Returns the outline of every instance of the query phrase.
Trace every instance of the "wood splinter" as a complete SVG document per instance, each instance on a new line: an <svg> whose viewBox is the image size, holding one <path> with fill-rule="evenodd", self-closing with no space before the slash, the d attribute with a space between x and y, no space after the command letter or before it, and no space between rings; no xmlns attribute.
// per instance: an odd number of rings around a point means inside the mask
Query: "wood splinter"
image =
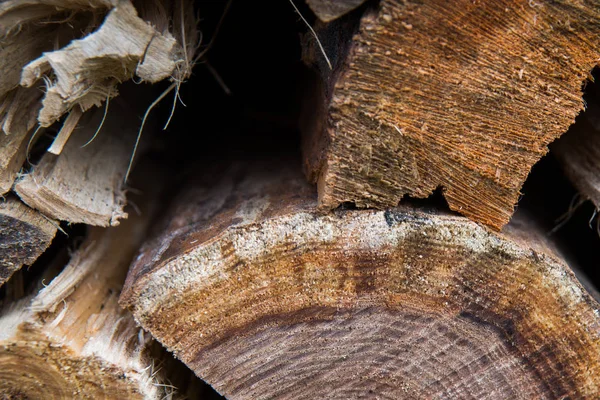
<svg viewBox="0 0 600 400"><path fill-rule="evenodd" d="M262 167L235 167L217 181L213 177L190 185L179 194L155 238L147 242L131 268L120 301L132 311L138 322L196 373L229 399L279 398L302 399L329 398L486 398L490 399L593 398L600 390L600 306L582 287L565 263L530 225L517 216L503 233L492 233L466 218L403 207L385 211L361 210L340 210L328 215L318 214L312 190L296 170L275 163Z"/></svg>

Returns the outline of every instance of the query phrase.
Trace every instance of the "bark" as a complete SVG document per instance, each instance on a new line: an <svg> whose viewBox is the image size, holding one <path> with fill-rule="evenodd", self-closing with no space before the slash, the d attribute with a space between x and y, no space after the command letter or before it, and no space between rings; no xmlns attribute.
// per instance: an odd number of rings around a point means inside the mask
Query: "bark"
<svg viewBox="0 0 600 400"><path fill-rule="evenodd" d="M37 293L6 306L0 315L0 393L18 398L69 399L73 398L136 399L164 399L176 394L178 388L185 387L193 381L193 375L174 360L152 340L151 336L138 327L130 314L119 307L117 300L130 262L145 234L148 223L156 209L142 208L142 215L133 217L116 229L91 228L89 235L66 267L54 278ZM147 188L146 193L150 198L156 195L157 189Z"/></svg>
<svg viewBox="0 0 600 400"><path fill-rule="evenodd" d="M20 201L12 196L0 202L0 287L4 284L12 275L24 265L31 265L46 249L50 244L56 233L58 223L44 217L35 211L26 206Z"/></svg>
<svg viewBox="0 0 600 400"><path fill-rule="evenodd" d="M339 210L327 216L317 212L314 193L289 162L234 167L222 177L212 171L179 194L154 238L145 244L129 272L120 301L132 311L138 322L196 373L228 398L461 398L520 399L543 398L593 398L600 389L600 329L599 304L587 294L569 268L527 221L511 223L504 234L493 233L463 217L405 207L386 210Z"/></svg>
<svg viewBox="0 0 600 400"><path fill-rule="evenodd" d="M319 204L322 209L332 209L345 202L354 202L357 206L382 208L396 205L404 195L427 197L440 186L451 208L474 220L498 229L508 222L519 195L519 191L533 164L547 152L547 145L567 130L582 107L582 85L600 55L594 43L600 39L599 8L592 4L566 0L548 3L523 0L430 2L382 0L377 9L365 12L355 32L346 28L353 15L325 26L317 32L336 67L331 73L325 65L319 48L311 40L306 52L308 61L320 68L323 82L317 89L317 101L311 105L313 120L306 133L305 153L307 174L319 186Z"/></svg>

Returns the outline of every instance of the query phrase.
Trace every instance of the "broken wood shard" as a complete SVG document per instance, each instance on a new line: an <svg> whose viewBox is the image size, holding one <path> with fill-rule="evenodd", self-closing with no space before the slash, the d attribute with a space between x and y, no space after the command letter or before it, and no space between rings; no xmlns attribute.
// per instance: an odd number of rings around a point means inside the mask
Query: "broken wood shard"
<svg viewBox="0 0 600 400"><path fill-rule="evenodd" d="M0 393L21 398L65 399L71 398L136 399L164 399L177 394L179 388L184 392L194 377L155 343L149 335L137 326L131 315L119 307L117 300L129 264L145 234L152 212L143 207L141 217L136 216L117 228L106 229L92 228L87 238L65 268L50 282L42 282L38 293L11 304L0 312ZM149 196L156 194L156 190L148 190Z"/></svg>
<svg viewBox="0 0 600 400"><path fill-rule="evenodd" d="M12 196L4 200L0 200L0 286L10 278L12 274L24 265L31 265L46 249L50 244L56 233L58 223L48 219L26 206L20 201Z"/></svg>
<svg viewBox="0 0 600 400"><path fill-rule="evenodd" d="M103 109L90 110L82 119L80 125L75 130L59 156L47 152L32 171L16 183L15 191L26 204L56 219L99 226L118 225L120 220L127 217L127 213L123 211L125 205L124 178L133 149L139 125L137 110L119 99L112 102L105 118Z"/></svg>
<svg viewBox="0 0 600 400"><path fill-rule="evenodd" d="M340 210L326 216L315 211L316 202L311 189L293 169L274 163L261 167L237 166L217 181L214 174L181 192L162 224L162 232L145 244L130 270L120 301L130 308L138 322L171 351L223 395L231 399L274 398L482 398L499 399L564 398L593 398L600 390L600 305L587 294L565 263L540 239L530 224L510 223L506 234L492 233L463 217L421 211L405 207L385 211L363 210Z"/></svg>
<svg viewBox="0 0 600 400"><path fill-rule="evenodd" d="M21 85L29 87L51 71L54 77L52 85L47 89L39 119L40 125L46 127L52 124L73 107L78 104L84 112L93 106L98 106L109 97L116 95L116 85L137 75L143 80L154 83L172 76L176 68L177 41L167 32L159 33L147 22L139 18L133 5L128 1L120 1L118 6L112 9L99 29L82 39L73 41L65 48L47 53L30 63L22 70Z"/></svg>
<svg viewBox="0 0 600 400"><path fill-rule="evenodd" d="M383 208L397 205L404 195L423 198L441 186L451 208L474 220L498 229L508 222L519 195L519 191L533 164L547 152L547 145L567 130L582 107L582 84L597 62L600 53L594 44L600 40L600 26L592 22L600 19L600 8L568 0L549 3L508 0L488 2L456 1L436 1L430 2L381 0L376 10L365 12L355 35L340 43L335 23L317 32L328 51L337 57L338 69L332 74L322 67L324 82L319 94L322 104L312 106L319 113L306 135L311 144L305 156L308 176L319 185L319 207L330 210L345 202L353 202L359 207ZM307 51L309 63L322 58L318 48L314 46Z"/></svg>
<svg viewBox="0 0 600 400"><path fill-rule="evenodd" d="M88 23L87 18L79 18L67 24L60 24L49 21L28 23L22 22L18 29L10 30L12 18L18 10L30 12L34 6L32 2L28 2L27 6L20 2L21 7L13 2L5 2L0 5L0 33L2 45L0 52L0 74L1 78L0 83L0 194L7 193L11 188L26 158L26 148L36 123L43 94L39 87L25 88L19 87L22 68L32 60L40 56L42 52L47 51L69 40L82 31ZM55 7L47 10L50 14L58 12Z"/></svg>
<svg viewBox="0 0 600 400"><path fill-rule="evenodd" d="M10 191L16 178L26 159L27 155L27 146L32 135L32 131L37 121L37 116L39 109L39 101L42 95L35 89L31 89L17 88L4 97L0 102L0 195L4 194Z"/></svg>

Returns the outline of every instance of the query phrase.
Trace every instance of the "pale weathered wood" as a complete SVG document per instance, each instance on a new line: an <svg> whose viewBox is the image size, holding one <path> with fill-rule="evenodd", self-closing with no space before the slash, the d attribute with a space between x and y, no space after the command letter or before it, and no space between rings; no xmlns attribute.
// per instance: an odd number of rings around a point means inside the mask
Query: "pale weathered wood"
<svg viewBox="0 0 600 400"><path fill-rule="evenodd" d="M365 12L355 36L350 28L342 40L337 20L317 32L337 68L331 74L322 61L322 55L317 45L307 50L307 60L320 66L324 82L319 89L320 102L311 103L313 123L307 132L306 163L309 177L318 183L320 208L331 209L344 202L352 202L361 207L387 207L397 205L404 195L427 197L440 186L451 208L473 219L498 229L508 222L519 195L519 191L533 164L547 152L547 145L567 130L582 107L582 85L600 56L596 43L600 40L600 3L565 0L550 2L522 0L483 1L410 1L382 0L377 9Z"/></svg>
<svg viewBox="0 0 600 400"><path fill-rule="evenodd" d="M131 2L126 0L113 1L115 6L109 12L101 26L91 34L81 39L72 41L69 45L61 49L46 53L23 68L21 79L21 86L30 87L44 77L52 73L53 79L46 92L38 119L41 126L47 127L56 121L76 105L85 111L94 106L100 106L102 102L118 93L116 87L118 83L137 77L144 81L154 83L169 78L185 79L186 75L179 72L188 69L188 65L182 68L179 64L190 64L182 59L186 46L178 42L168 29L160 32L155 29L152 24L142 19ZM192 3L188 0L179 3L188 7L183 11L188 13ZM162 9L167 10L162 1L151 1ZM152 14L168 21L169 15L157 13ZM189 28L182 25L179 30Z"/></svg>
<svg viewBox="0 0 600 400"><path fill-rule="evenodd" d="M53 17L59 16L72 16L77 13L93 11L100 13L106 12L110 8L117 4L119 0L5 0L0 5L0 36L4 37L5 35L18 32L30 23L39 23L41 19L47 22L57 22L62 19L54 20Z"/></svg>
<svg viewBox="0 0 600 400"><path fill-rule="evenodd" d="M0 77L0 145L0 195L9 191L26 158L26 149L33 130L36 124L43 92L38 87L26 88L18 88L21 77L21 70L26 64L40 56L45 51L52 50L56 44L60 46L85 30L86 26L90 23L88 18L71 19L68 24L53 23L47 19L44 23L38 22L22 23L18 26L11 25L17 12L24 15L25 10L33 11L21 1L19 6L13 2L5 2L0 5ZM58 13L56 8L46 10L50 13ZM57 15L61 19L65 19L65 15Z"/></svg>
<svg viewBox="0 0 600 400"><path fill-rule="evenodd" d="M365 2L365 0L306 0L306 2L314 13L315 13L320 20L325 22L329 22L342 16L356 8Z"/></svg>
<svg viewBox="0 0 600 400"><path fill-rule="evenodd" d="M133 217L117 228L92 228L84 242L64 269L52 281L46 281L42 290L16 303L7 305L0 315L0 394L17 398L48 399L163 399L177 393L177 388L187 385L194 380L193 375L180 366L152 340L151 336L138 327L129 313L120 308L117 301L129 264L145 234L149 222L154 211L142 207L142 215ZM157 190L149 189L144 192L149 198L156 197ZM153 184L160 186L155 174L150 173L154 178Z"/></svg>
<svg viewBox="0 0 600 400"><path fill-rule="evenodd" d="M561 162L564 171L573 184L581 194L584 199L591 200L597 210L600 210L600 107L598 91L593 85L587 104L587 110L579 116L575 123L568 132L552 145L551 150Z"/></svg>
<svg viewBox="0 0 600 400"><path fill-rule="evenodd" d="M33 133L33 129L37 121L37 115L39 111L39 101L42 95L38 90L33 88L29 89L17 88L4 97L1 101L2 102L0 114L0 195L4 194L10 191L16 178L26 159L28 145Z"/></svg>
<svg viewBox="0 0 600 400"><path fill-rule="evenodd" d="M24 265L31 265L47 248L56 234L58 223L42 216L25 205L19 200L11 196L5 199L0 199L0 286L10 278L12 274Z"/></svg>
<svg viewBox="0 0 600 400"><path fill-rule="evenodd" d="M118 225L120 220L127 217L127 213L123 211L125 204L124 177L128 167L139 127L140 103L129 104L125 98L118 98L112 102L106 116L103 109L90 110L82 118L60 155L45 153L38 165L34 166L32 172L23 176L15 185L15 191L26 204L56 219L99 226ZM94 137L101 125L99 133Z"/></svg>
<svg viewBox="0 0 600 400"><path fill-rule="evenodd" d="M492 233L464 217L421 211L405 207L385 211L363 210L340 210L326 216L315 211L317 200L298 172L280 162L261 166L239 165L220 178L213 171L178 195L156 237L145 244L129 272L120 302L131 309L138 322L219 392L231 399L277 398L301 399L336 398L485 398L489 399L594 398L600 390L600 305L587 294L568 267L541 238L530 223L512 222L505 234Z"/></svg>
<svg viewBox="0 0 600 400"><path fill-rule="evenodd" d="M68 116L65 120L59 132L48 150L51 154L59 155L62 151L65 145L68 140L82 117L83 113L80 107L76 106L71 110Z"/></svg>

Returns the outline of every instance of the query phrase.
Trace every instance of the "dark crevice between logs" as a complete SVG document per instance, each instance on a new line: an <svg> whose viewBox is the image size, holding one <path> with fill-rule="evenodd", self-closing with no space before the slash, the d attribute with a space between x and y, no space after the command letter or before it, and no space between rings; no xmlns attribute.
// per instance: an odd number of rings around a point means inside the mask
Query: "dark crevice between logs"
<svg viewBox="0 0 600 400"><path fill-rule="evenodd" d="M575 208L571 208L581 195L566 175L559 161L555 155L555 144L550 145L550 152L533 167L531 172L521 191L523 195L518 205L518 212L526 212L531 215L544 230L556 247L577 270L576 274L589 291L598 299L597 291L600 287L600 252L600 237L598 233L596 223L595 208L591 201L585 201ZM584 92L583 101L587 104L600 102L600 92L597 84L590 80L585 82L582 88ZM587 113L594 112L595 108L588 108L580 113L575 122L569 129L557 142L576 134L578 127L588 117ZM600 69L596 68L592 73L595 79L600 78Z"/></svg>

